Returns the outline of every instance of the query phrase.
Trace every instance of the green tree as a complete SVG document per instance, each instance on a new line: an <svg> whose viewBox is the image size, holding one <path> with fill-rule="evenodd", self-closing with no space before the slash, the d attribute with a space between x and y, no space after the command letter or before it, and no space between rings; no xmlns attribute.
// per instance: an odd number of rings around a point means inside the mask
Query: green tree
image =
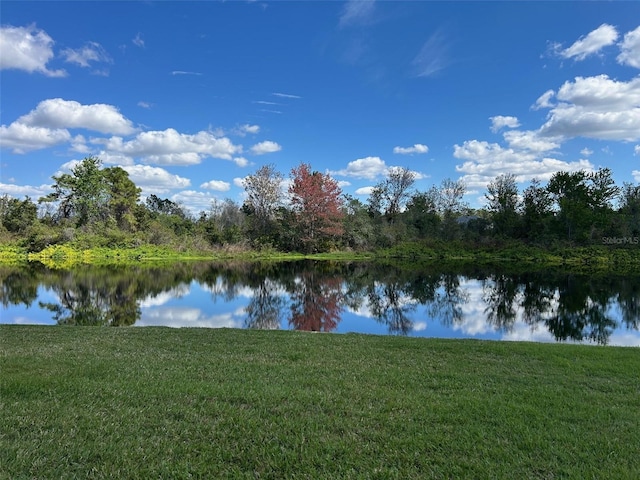
<svg viewBox="0 0 640 480"><path fill-rule="evenodd" d="M249 175L242 181L247 197L243 209L249 220L249 233L252 238L259 243L265 243L272 240L276 229L277 214L282 204L283 195L281 186L283 179L282 174L276 170L273 164L262 166L254 175Z"/></svg>
<svg viewBox="0 0 640 480"><path fill-rule="evenodd" d="M23 201L4 195L0 200L0 223L5 227L7 231L14 233L23 234L37 221L37 207L28 196Z"/></svg>
<svg viewBox="0 0 640 480"><path fill-rule="evenodd" d="M418 192L411 196L405 211L402 215L405 223L412 229L415 235L422 238L430 236L436 236L441 224L441 219L438 213L438 200L436 188L432 188L426 192Z"/></svg>
<svg viewBox="0 0 640 480"><path fill-rule="evenodd" d="M100 221L104 221L108 216L108 206L109 195L108 188L101 170L101 161L95 157L87 157L72 169L71 174L62 174L54 177L53 193L39 199L40 202L53 202L57 204L57 220L71 220L79 227L90 225Z"/></svg>
<svg viewBox="0 0 640 480"><path fill-rule="evenodd" d="M555 204L557 211L555 222L556 231L570 241L582 241L586 239L590 220L590 194L587 182L588 177L586 172L582 170L574 172L558 172L553 175L547 185L547 190L550 194Z"/></svg>
<svg viewBox="0 0 640 480"><path fill-rule="evenodd" d="M625 182L621 190L618 212L621 217L623 228L623 233L629 236L640 237L640 184L636 185Z"/></svg>
<svg viewBox="0 0 640 480"><path fill-rule="evenodd" d="M390 168L386 179L375 186L371 196L370 205L374 210L381 211L390 223L393 223L397 217L403 210L406 202L411 197L411 188L415 182L416 174L405 167Z"/></svg>
<svg viewBox="0 0 640 480"><path fill-rule="evenodd" d="M349 248L356 250L365 250L373 245L375 236L374 227L368 214L366 206L359 200L349 195L344 194L343 197L343 213L344 211L343 226L344 230L343 237L343 243Z"/></svg>
<svg viewBox="0 0 640 480"><path fill-rule="evenodd" d="M553 216L552 208L553 201L549 193L545 187L542 187L539 180L533 179L531 185L523 191L522 212L522 237L532 241L536 241L542 239L545 235L549 227L549 223Z"/></svg>
<svg viewBox="0 0 640 480"><path fill-rule="evenodd" d="M485 196L487 202L487 206L496 234L510 237L514 236L518 228L519 215L518 212L519 203L518 198L518 189L516 183L516 177L512 174L501 174L488 184Z"/></svg>
<svg viewBox="0 0 640 480"><path fill-rule="evenodd" d="M137 220L135 215L136 207L139 201L141 189L136 186L134 182L130 180L128 172L119 167L111 167L103 170L102 174L106 183L108 196L107 207L110 216L119 228L125 231L135 231L137 226Z"/></svg>

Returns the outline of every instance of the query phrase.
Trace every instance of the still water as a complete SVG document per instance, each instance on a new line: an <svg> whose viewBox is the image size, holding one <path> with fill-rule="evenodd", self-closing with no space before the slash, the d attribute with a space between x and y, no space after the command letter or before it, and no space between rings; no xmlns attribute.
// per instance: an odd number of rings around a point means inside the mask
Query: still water
<svg viewBox="0 0 640 480"><path fill-rule="evenodd" d="M38 264L20 268L0 267L0 323L15 324L196 327L222 328L290 329L341 333L350 332L415 336L551 342L559 341L612 345L640 346L640 275L587 275L567 274L560 271L514 272L469 268L460 270L425 269L403 270L398 268L362 263L305 262L276 263L194 263L130 267L83 267L73 270L50 270Z"/></svg>

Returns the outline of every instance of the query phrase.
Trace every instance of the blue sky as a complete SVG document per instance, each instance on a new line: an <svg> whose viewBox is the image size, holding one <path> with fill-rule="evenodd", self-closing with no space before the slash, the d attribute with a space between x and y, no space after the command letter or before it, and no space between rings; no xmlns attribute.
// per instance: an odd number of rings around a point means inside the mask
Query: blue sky
<svg viewBox="0 0 640 480"><path fill-rule="evenodd" d="M468 187L467 202L479 207L487 183L501 173L515 173L522 189L535 177L545 181L556 171L610 167L618 184L640 181L640 2L451 2L355 1L99 2L5 1L0 2L0 194L37 199L51 191L51 176L66 171L87 155L99 156L105 166L123 166L146 196L152 193L181 203L195 213L209 208L213 199L243 200L242 178L269 163L286 175L302 161L333 175L347 193L366 201L371 187L382 180L390 167L407 167L417 173L416 189L425 190L447 178L464 180Z"/></svg>

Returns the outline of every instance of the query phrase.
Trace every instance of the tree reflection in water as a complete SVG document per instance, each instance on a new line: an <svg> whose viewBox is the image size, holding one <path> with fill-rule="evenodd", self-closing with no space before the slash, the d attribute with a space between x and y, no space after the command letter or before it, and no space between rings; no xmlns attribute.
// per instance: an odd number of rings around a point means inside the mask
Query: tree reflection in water
<svg viewBox="0 0 640 480"><path fill-rule="evenodd" d="M296 330L323 332L330 332L335 330L341 318L343 292L342 287L343 279L339 276L324 276L319 272L312 269L301 272L293 283L290 293L291 303L291 316L289 322L292 327Z"/></svg>
<svg viewBox="0 0 640 480"><path fill-rule="evenodd" d="M511 332L516 324L528 326L534 331L544 327L557 341L586 341L607 345L614 331L627 330L637 331L640 326L640 275L608 276L567 274L558 271L526 272L443 271L433 268L407 269L363 263L289 262L285 263L197 263L175 264L166 267L84 267L71 270L49 270L36 264L23 267L0 267L0 304L4 310L14 305L30 305L34 303L49 311L57 324L122 326L134 324L141 316L141 304L155 298L168 297L181 286L188 287L196 283L206 288L213 300L222 299L226 302L241 300L245 328L275 329L287 324L292 329L330 332L336 330L347 313L368 317L386 326L390 334L409 335L414 331L416 322L437 321L447 327L461 327L471 319L464 317L467 311L482 312L484 322L495 332ZM42 291L55 294L55 301L39 298ZM469 290L481 288L481 295L472 297Z"/></svg>

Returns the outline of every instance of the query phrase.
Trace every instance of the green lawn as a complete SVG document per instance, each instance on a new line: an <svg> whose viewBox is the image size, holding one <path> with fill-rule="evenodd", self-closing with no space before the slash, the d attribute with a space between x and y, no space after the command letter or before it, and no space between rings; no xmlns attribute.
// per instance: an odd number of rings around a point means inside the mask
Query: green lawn
<svg viewBox="0 0 640 480"><path fill-rule="evenodd" d="M640 478L640 350L632 348L463 341L274 331L137 328L0 326L0 479L41 478L431 478L582 479L591 478Z"/></svg>

